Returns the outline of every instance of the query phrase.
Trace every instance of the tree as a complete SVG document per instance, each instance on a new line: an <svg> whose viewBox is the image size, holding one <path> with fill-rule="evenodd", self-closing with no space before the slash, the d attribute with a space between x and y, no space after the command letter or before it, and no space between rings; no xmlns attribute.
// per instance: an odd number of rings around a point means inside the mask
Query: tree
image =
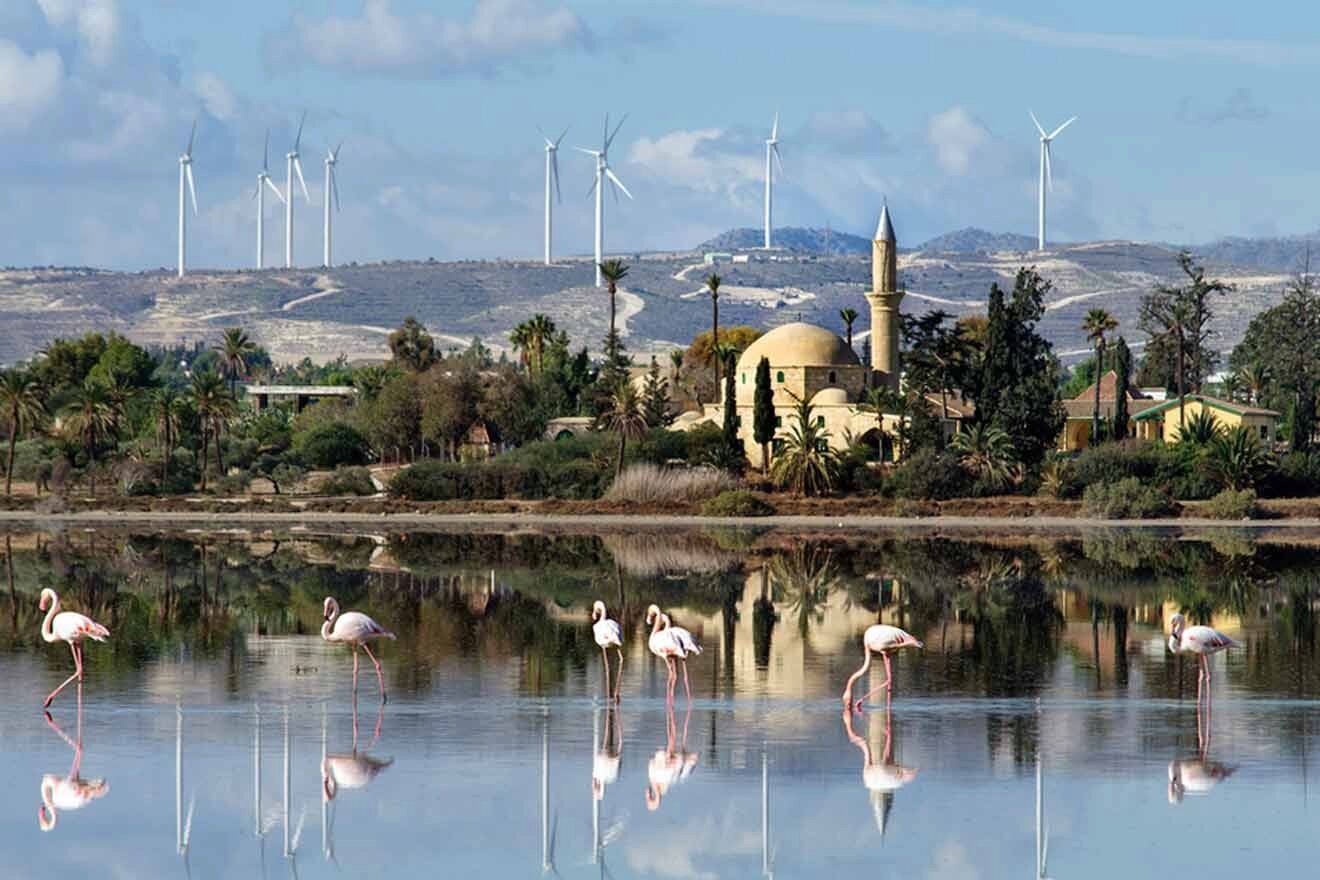
<svg viewBox="0 0 1320 880"><path fill-rule="evenodd" d="M162 451L162 483L168 479L173 450L184 415L184 401L178 392L167 386L156 390L151 397L151 412L157 436L160 442Z"/></svg>
<svg viewBox="0 0 1320 880"><path fill-rule="evenodd" d="M463 440L478 417L482 396L479 374L471 366L448 373L432 371L422 378L419 387L421 406L421 430L423 438L440 443L450 459L456 459Z"/></svg>
<svg viewBox="0 0 1320 880"><path fill-rule="evenodd" d="M745 445L739 435L736 397L735 366L736 350L721 345L725 362L723 416L720 453L718 457L718 463L721 468L735 474L742 474L746 467Z"/></svg>
<svg viewBox="0 0 1320 880"><path fill-rule="evenodd" d="M438 359L433 339L424 326L414 316L407 316L400 327L389 334L388 340L389 348L396 363L409 370L420 373L430 368Z"/></svg>
<svg viewBox="0 0 1320 880"><path fill-rule="evenodd" d="M220 357L221 372L229 378L231 394L235 392L237 381L246 375L249 365L249 359L257 352L257 346L240 327L225 329L221 342L213 348Z"/></svg>
<svg viewBox="0 0 1320 880"><path fill-rule="evenodd" d="M876 421L877 438L876 442L877 462L883 462L884 458L883 445L885 436L884 425L884 418L887 413L893 413L896 408L896 395L888 386L868 387L858 407L858 411L871 415Z"/></svg>
<svg viewBox="0 0 1320 880"><path fill-rule="evenodd" d="M902 315L902 333L905 349L903 356L905 387L922 402L926 394L938 393L941 403L941 423L936 436L939 446L943 445L945 433L944 425L949 419L948 395L965 384L975 357L971 342L961 322L953 322L949 313L934 310L917 317ZM925 412L923 402L921 412Z"/></svg>
<svg viewBox="0 0 1320 880"><path fill-rule="evenodd" d="M753 406L754 441L760 445L762 453L761 471L763 476L767 475L770 459L770 445L774 440L777 428L771 381L771 369L769 359L762 356L757 365Z"/></svg>
<svg viewBox="0 0 1320 880"><path fill-rule="evenodd" d="M365 366L353 372L353 385L357 391L361 402L369 402L375 399L386 384L398 375L397 370L387 365L376 364Z"/></svg>
<svg viewBox="0 0 1320 880"><path fill-rule="evenodd" d="M648 426L652 428L665 427L672 423L673 417L669 411L670 400L666 384L656 358L652 356L642 396L642 410Z"/></svg>
<svg viewBox="0 0 1320 880"><path fill-rule="evenodd" d="M1273 468L1273 457L1262 445L1253 429L1247 425L1237 425L1232 429L1217 436L1210 442L1207 458L1207 465L1212 475L1227 489L1240 490L1251 488Z"/></svg>
<svg viewBox="0 0 1320 880"><path fill-rule="evenodd" d="M540 375L544 368L545 352L555 336L557 328L553 321L544 314L537 313L527 322L528 334L528 343L530 347L532 365L536 375Z"/></svg>
<svg viewBox="0 0 1320 880"><path fill-rule="evenodd" d="M1190 252L1181 251L1177 261L1187 281L1183 286L1160 284L1141 301L1140 325L1152 338L1165 337L1171 351L1174 382L1179 403L1179 425L1185 421L1185 399L1188 389L1199 393L1204 378L1212 372L1219 355L1207 346L1211 334L1210 323L1213 314L1211 296L1233 290L1232 286L1216 280L1206 280L1203 267L1196 264Z"/></svg>
<svg viewBox="0 0 1320 880"><path fill-rule="evenodd" d="M104 389L98 384L89 382L74 390L64 413L64 424L69 433L80 440L90 463L94 462L98 445L110 431L113 419Z"/></svg>
<svg viewBox="0 0 1320 880"><path fill-rule="evenodd" d="M1093 444L1100 441L1100 410L1101 388L1105 374L1104 364L1105 335L1118 327L1118 321L1102 308L1089 309L1082 326L1088 339L1095 344L1096 375L1091 435ZM1116 385L1116 395L1121 397L1126 395L1126 387Z"/></svg>
<svg viewBox="0 0 1320 880"><path fill-rule="evenodd" d="M1114 347L1114 356L1116 376L1116 386L1119 390L1115 401L1112 425L1112 435L1120 441L1127 437L1130 417L1127 398L1127 390L1131 382L1132 362L1131 353L1123 337L1119 336Z"/></svg>
<svg viewBox="0 0 1320 880"><path fill-rule="evenodd" d="M1208 409L1203 408L1182 424L1179 428L1176 436L1178 443L1196 447L1205 447L1224 434L1224 428L1217 418Z"/></svg>
<svg viewBox="0 0 1320 880"><path fill-rule="evenodd" d="M9 431L7 461L5 471L5 496L10 497L11 491L16 441L19 434L31 431L44 417L46 413L42 390L31 373L17 369L9 369L0 374L0 405L7 417Z"/></svg>
<svg viewBox="0 0 1320 880"><path fill-rule="evenodd" d="M609 300L609 325L606 354L607 360L612 363L617 360L618 354L617 349L618 337L616 322L617 306L616 306L618 283L629 274L629 267L622 261L618 259L611 259L603 262L599 265L601 276L606 282Z"/></svg>
<svg viewBox="0 0 1320 880"><path fill-rule="evenodd" d="M1267 390L1270 386L1269 370L1262 362L1256 361L1247 365L1237 375L1241 385L1247 394L1248 402L1254 406L1259 406L1264 398Z"/></svg>
<svg viewBox="0 0 1320 880"><path fill-rule="evenodd" d="M1056 398L1058 366L1049 343L1037 332L1036 327L1044 313L1044 296L1052 286L1033 269L1022 268L1017 274L1012 295L1006 295L996 284L991 287L984 347L977 376L970 382L977 411L976 420L1000 428L1012 439L1018 460L1026 467L1035 468L1048 450L1054 448L1066 416Z"/></svg>
<svg viewBox="0 0 1320 880"><path fill-rule="evenodd" d="M388 381L378 395L367 405L364 424L369 438L382 461L387 459L389 452L394 451L397 458L401 456L401 451L417 445L421 437L422 408L418 391L418 377L412 373L403 373Z"/></svg>
<svg viewBox="0 0 1320 880"><path fill-rule="evenodd" d="M200 461L201 483L201 491L206 491L206 471L210 437L214 432L217 451L217 461L223 474L223 466L220 460L219 445L219 430L232 412L225 401L232 399L228 394L223 378L216 372L208 370L193 373L190 394L197 417L202 441L202 452Z"/></svg>
<svg viewBox="0 0 1320 880"><path fill-rule="evenodd" d="M646 435L647 426L636 391L632 383L625 378L617 383L611 396L610 405L602 417L606 430L617 435L619 442L615 473L615 480L621 474L623 467L627 440L639 440Z"/></svg>
<svg viewBox="0 0 1320 880"><path fill-rule="evenodd" d="M719 290L722 280L718 273L711 273L705 280L706 286L710 293L712 305L712 328L711 337L712 351L720 344L718 313ZM715 360L715 381L717 392L720 386L720 362L717 356Z"/></svg>
<svg viewBox="0 0 1320 880"><path fill-rule="evenodd" d="M524 368L531 372L531 334L529 321L523 321L514 327L508 338L515 351L519 353L519 363Z"/></svg>
<svg viewBox="0 0 1320 880"><path fill-rule="evenodd" d="M798 495L812 495L829 493L837 483L839 464L838 454L828 445L829 434L817 420L808 401L794 396L795 401L791 424L773 461L772 478L781 489L789 489Z"/></svg>
<svg viewBox="0 0 1320 880"><path fill-rule="evenodd" d="M685 353L683 349L672 349L669 354L672 378L676 385L680 379Z"/></svg>
<svg viewBox="0 0 1320 880"><path fill-rule="evenodd" d="M1018 468L1012 440L1001 428L985 423L975 423L956 435L951 444L951 448L958 456L961 466L984 486L995 492L1001 491L1013 482Z"/></svg>
<svg viewBox="0 0 1320 880"><path fill-rule="evenodd" d="M860 314L852 307L848 307L840 310L839 315L846 328L846 335L847 345L851 350L853 343L853 326Z"/></svg>

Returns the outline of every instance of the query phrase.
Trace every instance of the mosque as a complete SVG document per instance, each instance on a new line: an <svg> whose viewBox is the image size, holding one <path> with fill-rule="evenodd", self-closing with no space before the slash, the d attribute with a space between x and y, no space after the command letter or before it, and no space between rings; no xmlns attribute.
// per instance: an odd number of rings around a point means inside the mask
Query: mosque
<svg viewBox="0 0 1320 880"><path fill-rule="evenodd" d="M886 414L879 425L875 415L859 407L868 387L899 388L900 305L905 293L897 288L897 241L886 205L882 210L872 246L872 289L865 294L869 307L871 334L871 364L864 365L846 341L828 329L802 322L781 325L760 337L743 352L736 367L736 404L740 434L752 466L761 466L762 450L753 437L753 410L756 371L761 357L769 360L777 428L785 432L791 427L798 400L809 400L818 423L828 434L829 445L843 452L851 441L882 447L886 460L894 458L892 438L897 434L899 416ZM707 422L722 424L723 404L705 404L701 410L684 413L674 424L676 430L688 430Z"/></svg>

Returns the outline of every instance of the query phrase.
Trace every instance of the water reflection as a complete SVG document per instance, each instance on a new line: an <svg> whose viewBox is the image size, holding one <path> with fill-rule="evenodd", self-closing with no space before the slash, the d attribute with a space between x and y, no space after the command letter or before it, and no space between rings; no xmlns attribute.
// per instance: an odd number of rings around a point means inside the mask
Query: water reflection
<svg viewBox="0 0 1320 880"><path fill-rule="evenodd" d="M658 810L664 797L673 787L687 779L701 759L699 753L688 752L688 733L693 707L689 704L685 712L680 739L673 704L671 683L669 699L666 704L666 746L655 753L648 763L648 784L645 796L646 807L650 811Z"/></svg>
<svg viewBox="0 0 1320 880"><path fill-rule="evenodd" d="M848 707L842 712L845 731L847 738L863 752L863 783L869 794L876 827L883 841L888 825L896 792L914 780L918 773L918 768L910 768L897 764L893 758L892 713L887 696L883 716L883 748L879 762L874 761L869 741L854 731L853 714ZM872 716L872 726L876 719Z"/></svg>
<svg viewBox="0 0 1320 880"><path fill-rule="evenodd" d="M1215 761L1209 756L1212 737L1212 706L1208 696L1205 701L1198 700L1196 709L1197 737L1198 748L1195 757L1172 760L1168 766L1168 799L1171 804L1180 804L1187 794L1198 795L1209 794L1217 785L1235 772L1236 768Z"/></svg>
<svg viewBox="0 0 1320 880"><path fill-rule="evenodd" d="M335 801L342 789L352 790L365 788L381 773L393 764L393 758L377 758L368 753L380 740L384 716L385 703L379 704L371 740L360 750L357 700L352 701L352 750L348 753L329 753L328 748L328 719L325 705L322 706L322 749L320 769L322 796L321 818L323 854L328 861L335 861L333 842L333 829L337 808Z"/></svg>
<svg viewBox="0 0 1320 880"><path fill-rule="evenodd" d="M608 704L604 710L604 723L602 732L600 709L592 712L593 724L592 738L593 746L592 780L591 784L592 798L591 809L592 817L592 850L591 863L599 866L602 878L608 874L605 858L605 849L621 835L626 819L626 813L620 813L602 832L602 813L607 787L617 781L621 767L623 744L623 729L618 704Z"/></svg>
<svg viewBox="0 0 1320 880"><path fill-rule="evenodd" d="M73 761L67 775L47 774L42 776L40 786L41 807L38 812L39 827L44 833L56 828L60 813L81 809L92 801L105 796L109 791L109 785L104 779L86 780L81 777L81 765L83 757L83 736L82 687L80 682L77 688L76 738L71 739L54 720L48 711L44 715L47 725L73 749Z"/></svg>

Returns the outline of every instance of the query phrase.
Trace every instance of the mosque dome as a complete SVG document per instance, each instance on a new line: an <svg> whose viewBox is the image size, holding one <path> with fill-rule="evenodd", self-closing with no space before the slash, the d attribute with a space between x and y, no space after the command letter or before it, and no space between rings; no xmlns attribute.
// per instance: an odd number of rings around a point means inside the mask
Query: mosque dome
<svg viewBox="0 0 1320 880"><path fill-rule="evenodd" d="M761 358L765 356L774 367L802 367L859 366L860 362L855 352L839 336L824 328L801 322L795 322L778 327L760 337L743 352L738 363L738 370L754 371Z"/></svg>
<svg viewBox="0 0 1320 880"><path fill-rule="evenodd" d="M813 406L845 406L849 404L847 392L843 388L835 387L827 387L816 393L809 403Z"/></svg>

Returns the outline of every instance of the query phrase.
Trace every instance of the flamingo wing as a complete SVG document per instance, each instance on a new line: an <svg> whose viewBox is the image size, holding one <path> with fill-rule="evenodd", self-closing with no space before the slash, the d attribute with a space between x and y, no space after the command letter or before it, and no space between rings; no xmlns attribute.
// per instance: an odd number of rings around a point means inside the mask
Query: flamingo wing
<svg viewBox="0 0 1320 880"><path fill-rule="evenodd" d="M332 634L335 640L357 642L379 637L394 639L395 635L383 627L367 615L359 612L345 612L338 617Z"/></svg>
<svg viewBox="0 0 1320 880"><path fill-rule="evenodd" d="M1184 633L1184 643L1190 643L1189 647L1194 651L1200 653L1212 653L1234 647L1239 647L1240 643L1228 636L1210 627L1204 626L1195 626L1187 629Z"/></svg>
<svg viewBox="0 0 1320 880"><path fill-rule="evenodd" d="M670 627L667 631L671 633L684 654L700 654L702 650L690 632L684 628L678 627Z"/></svg>
<svg viewBox="0 0 1320 880"><path fill-rule="evenodd" d="M616 646L622 646L622 631L620 626L616 621L609 619L603 619L593 624L593 631L597 644L603 647Z"/></svg>
<svg viewBox="0 0 1320 880"><path fill-rule="evenodd" d="M89 638L103 643L110 634L108 629L92 620L87 616L74 612L60 612L52 622L52 630L59 639L68 642L78 642L85 638Z"/></svg>
<svg viewBox="0 0 1320 880"><path fill-rule="evenodd" d="M910 634L900 628L881 624L869 627L864 635L864 642L870 650L878 652L894 651L902 648L913 647L919 648L924 647L923 643Z"/></svg>

